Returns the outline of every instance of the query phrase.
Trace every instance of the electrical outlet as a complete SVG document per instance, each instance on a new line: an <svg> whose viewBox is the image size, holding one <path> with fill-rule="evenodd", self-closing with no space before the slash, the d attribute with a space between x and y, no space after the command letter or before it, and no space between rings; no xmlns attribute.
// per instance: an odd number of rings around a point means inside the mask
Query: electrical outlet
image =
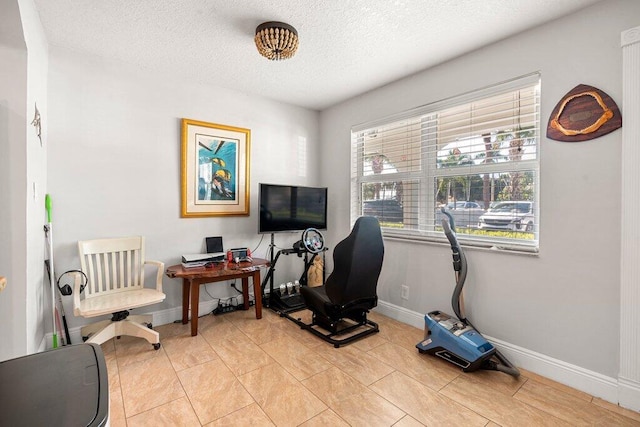
<svg viewBox="0 0 640 427"><path fill-rule="evenodd" d="M410 299L409 298L409 287L405 285L401 285L401 299L406 300Z"/></svg>

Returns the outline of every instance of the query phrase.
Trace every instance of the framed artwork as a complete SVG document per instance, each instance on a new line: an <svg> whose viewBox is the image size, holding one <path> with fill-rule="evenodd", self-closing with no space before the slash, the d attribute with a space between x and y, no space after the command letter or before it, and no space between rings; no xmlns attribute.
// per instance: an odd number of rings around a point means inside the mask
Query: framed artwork
<svg viewBox="0 0 640 427"><path fill-rule="evenodd" d="M236 216L249 215L249 198L250 182L249 178L250 146L250 130L236 127L193 120L182 118L181 155L182 159L181 176L181 217Z"/></svg>

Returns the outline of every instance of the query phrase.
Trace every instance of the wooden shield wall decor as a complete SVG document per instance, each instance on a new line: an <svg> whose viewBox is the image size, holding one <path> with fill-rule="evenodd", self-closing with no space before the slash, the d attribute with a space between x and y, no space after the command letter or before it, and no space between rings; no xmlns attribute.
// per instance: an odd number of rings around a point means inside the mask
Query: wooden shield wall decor
<svg viewBox="0 0 640 427"><path fill-rule="evenodd" d="M594 139L614 131L622 126L622 118L618 106L608 94L594 87L581 84L570 90L555 107L549 119L547 130L547 137L554 140L566 142L579 142Z"/></svg>

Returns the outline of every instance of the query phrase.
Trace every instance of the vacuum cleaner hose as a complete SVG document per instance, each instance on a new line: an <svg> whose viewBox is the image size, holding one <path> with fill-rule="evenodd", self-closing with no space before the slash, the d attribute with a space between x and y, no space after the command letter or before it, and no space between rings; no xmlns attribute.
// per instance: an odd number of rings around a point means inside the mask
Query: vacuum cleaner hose
<svg viewBox="0 0 640 427"><path fill-rule="evenodd" d="M450 220L442 219L442 225L446 236L450 243L453 255L453 266L456 273L456 286L452 295L452 308L456 316L461 320L466 322L466 319L461 311L460 303L460 299L466 278L467 274L467 264L466 257L459 243L455 234L455 229L452 230L451 223L455 228L452 215L443 209L442 211Z"/></svg>
<svg viewBox="0 0 640 427"><path fill-rule="evenodd" d="M515 377L517 377L520 375L520 371L514 366L496 349L496 354L495 352L496 359L497 357L501 364L497 364L496 370L506 373Z"/></svg>
<svg viewBox="0 0 640 427"><path fill-rule="evenodd" d="M459 254L461 267L456 276L456 286L452 295L452 308L455 314L458 318L464 322L468 322L466 318L462 312L460 304L461 298L460 298L465 282L467 274L467 267L466 256L461 250Z"/></svg>

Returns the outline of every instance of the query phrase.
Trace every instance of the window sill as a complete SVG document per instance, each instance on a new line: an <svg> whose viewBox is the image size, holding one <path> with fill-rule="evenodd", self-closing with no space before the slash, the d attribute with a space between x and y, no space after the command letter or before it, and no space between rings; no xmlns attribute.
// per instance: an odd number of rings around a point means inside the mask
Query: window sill
<svg viewBox="0 0 640 427"><path fill-rule="evenodd" d="M463 248L468 249L487 251L505 254L509 254L531 256L539 256L539 250L537 246L531 245L520 245L512 243L479 241L460 238L459 243ZM409 234L399 233L383 229L382 233L385 240L407 243L426 244L445 245L450 246L449 242L442 233L431 235Z"/></svg>

